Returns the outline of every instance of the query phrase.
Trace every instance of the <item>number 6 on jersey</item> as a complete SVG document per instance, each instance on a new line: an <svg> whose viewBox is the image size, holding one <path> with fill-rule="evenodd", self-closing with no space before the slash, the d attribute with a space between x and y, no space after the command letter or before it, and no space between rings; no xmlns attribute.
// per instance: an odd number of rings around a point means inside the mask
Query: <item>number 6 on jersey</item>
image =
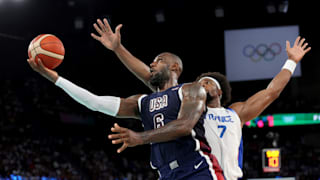
<svg viewBox="0 0 320 180"><path fill-rule="evenodd" d="M153 118L154 124L154 129L160 128L160 127L164 126L164 115L161 113L156 114Z"/></svg>

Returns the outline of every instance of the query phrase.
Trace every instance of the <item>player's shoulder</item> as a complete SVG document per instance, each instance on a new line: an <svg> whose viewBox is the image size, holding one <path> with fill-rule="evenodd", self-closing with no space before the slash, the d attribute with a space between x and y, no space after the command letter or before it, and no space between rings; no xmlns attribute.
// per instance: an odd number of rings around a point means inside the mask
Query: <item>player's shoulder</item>
<svg viewBox="0 0 320 180"><path fill-rule="evenodd" d="M239 115L239 112L241 112L242 108L243 107L245 103L243 102L234 102L236 103L232 103L228 108L228 109L232 109L235 113Z"/></svg>
<svg viewBox="0 0 320 180"><path fill-rule="evenodd" d="M181 90L184 95L191 95L206 96L206 92L204 88L197 82L192 82L188 83L184 83L181 87Z"/></svg>

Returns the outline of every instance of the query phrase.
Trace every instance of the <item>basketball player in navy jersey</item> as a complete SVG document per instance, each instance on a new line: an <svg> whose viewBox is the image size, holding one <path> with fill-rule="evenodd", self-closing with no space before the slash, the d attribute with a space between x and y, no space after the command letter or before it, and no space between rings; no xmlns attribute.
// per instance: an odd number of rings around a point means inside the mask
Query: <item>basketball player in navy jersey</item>
<svg viewBox="0 0 320 180"><path fill-rule="evenodd" d="M311 48L306 48L308 44L303 42L306 40L298 37L291 49L289 42L286 43L288 59L281 71L270 83L267 88L257 93L244 102L240 102L234 103L227 108L222 107L231 100L231 87L225 76L217 72L211 73L205 73L199 76L196 81L200 83L206 89L207 95L207 113L204 121L205 135L212 149L212 153L217 157L219 163L223 169L226 179L235 180L242 176L242 134L241 129L244 123L260 115L280 94L290 79L296 65ZM142 62L131 55L120 43L120 30L121 26L118 26L115 33L113 33L107 21L101 22L99 19L94 26L100 36L92 35L92 37L101 42L106 47L114 51L125 65L140 79L151 88L148 77L149 72L145 70L145 66ZM113 144L124 143L118 151L123 151L126 147L138 145L138 139L140 135L126 128L121 127L116 124L112 131L120 133L108 136L113 139ZM146 132L143 138L148 139ZM109 29L103 32L102 28Z"/></svg>
<svg viewBox="0 0 320 180"><path fill-rule="evenodd" d="M128 98L122 98L110 96L98 96L76 85L64 78L58 75L56 71L46 68L40 59L28 59L29 64L35 72L36 71L62 89L75 100L92 110L101 112L111 116L115 116L121 118L134 118L141 119L145 130L137 139L138 144L145 144L153 142L158 142L151 144L151 165L158 170L161 179L168 179L176 180L180 179L219 180L224 180L223 172L216 159L211 153L210 155L211 150L204 136L204 131L203 122L206 98L206 90L198 83L178 84L178 78L182 71L182 63L179 57L171 53L160 53L150 65L150 84L158 91L149 95L135 95ZM148 139L143 138L145 132Z"/></svg>

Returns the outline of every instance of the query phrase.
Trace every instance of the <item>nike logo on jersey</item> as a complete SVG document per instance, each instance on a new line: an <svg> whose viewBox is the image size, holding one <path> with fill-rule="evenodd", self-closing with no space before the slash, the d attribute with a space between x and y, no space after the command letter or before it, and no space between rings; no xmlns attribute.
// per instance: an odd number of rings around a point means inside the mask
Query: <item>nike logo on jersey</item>
<svg viewBox="0 0 320 180"><path fill-rule="evenodd" d="M207 119L209 120L213 120L221 122L232 122L232 123L234 122L231 117L232 116L216 116L213 114L208 113L206 116Z"/></svg>
<svg viewBox="0 0 320 180"><path fill-rule="evenodd" d="M199 164L195 165L194 166L195 169L198 169L203 162L203 159Z"/></svg>
<svg viewBox="0 0 320 180"><path fill-rule="evenodd" d="M170 89L173 91L180 89L179 88L181 87L176 87L174 88Z"/></svg>

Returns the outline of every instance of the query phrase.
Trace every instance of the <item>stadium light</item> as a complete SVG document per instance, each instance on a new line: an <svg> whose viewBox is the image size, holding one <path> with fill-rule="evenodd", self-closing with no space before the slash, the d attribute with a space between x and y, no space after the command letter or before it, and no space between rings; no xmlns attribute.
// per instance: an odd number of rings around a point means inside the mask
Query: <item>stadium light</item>
<svg viewBox="0 0 320 180"><path fill-rule="evenodd" d="M74 21L74 28L78 30L80 30L84 28L84 21L82 17L76 17Z"/></svg>
<svg viewBox="0 0 320 180"><path fill-rule="evenodd" d="M273 2L269 2L266 6L267 12L270 14L274 14L276 12L276 8L274 3Z"/></svg>
<svg viewBox="0 0 320 180"><path fill-rule="evenodd" d="M16 3L20 3L24 1L25 0L12 0L12 2Z"/></svg>
<svg viewBox="0 0 320 180"><path fill-rule="evenodd" d="M224 17L224 8L221 6L216 6L215 11L215 15L217 18L221 18Z"/></svg>
<svg viewBox="0 0 320 180"><path fill-rule="evenodd" d="M157 24L158 23L164 23L165 21L165 16L163 11L161 10L157 12L156 12L155 16Z"/></svg>
<svg viewBox="0 0 320 180"><path fill-rule="evenodd" d="M284 0L280 2L278 6L278 11L282 13L287 13L289 4L288 0Z"/></svg>

